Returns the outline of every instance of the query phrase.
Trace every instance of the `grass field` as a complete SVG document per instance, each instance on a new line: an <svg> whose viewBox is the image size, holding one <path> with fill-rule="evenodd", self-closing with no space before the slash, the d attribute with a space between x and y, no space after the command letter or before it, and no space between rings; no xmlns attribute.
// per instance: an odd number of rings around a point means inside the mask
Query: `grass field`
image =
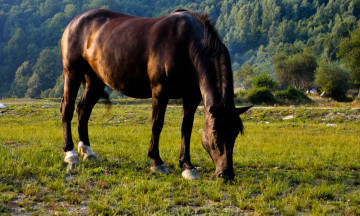
<svg viewBox="0 0 360 216"><path fill-rule="evenodd" d="M192 138L191 155L193 164L199 167L200 180L190 181L182 179L178 161L180 146L180 130L182 114L181 106L170 105L167 110L165 123L160 142L160 153L171 173L167 176L152 174L149 168L151 162L147 155L147 150L150 139L150 120L151 106L149 101L139 101L129 100L115 101L109 113L103 104L97 104L89 123L89 131L92 148L99 156L100 163L82 161L75 174L67 174L63 160L61 119L59 111L59 100L1 100L8 107L0 110L0 214L57 215L109 215L235 215L360 215L360 110L347 107L319 108L298 107L254 108L244 115L245 135L237 137L234 152L234 165L236 176L234 181L227 182L212 176L215 168L207 152L201 147L201 130L203 122L203 111L200 107L196 114ZM77 127L75 117L73 123L74 142L77 143Z"/></svg>

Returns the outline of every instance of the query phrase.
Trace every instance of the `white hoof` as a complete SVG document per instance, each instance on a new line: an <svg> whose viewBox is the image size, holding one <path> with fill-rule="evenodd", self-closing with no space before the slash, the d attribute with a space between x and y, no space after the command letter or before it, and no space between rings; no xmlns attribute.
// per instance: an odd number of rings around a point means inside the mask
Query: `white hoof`
<svg viewBox="0 0 360 216"><path fill-rule="evenodd" d="M182 177L185 179L192 180L196 180L200 178L199 174L197 173L197 169L195 168L193 169L185 169L182 173Z"/></svg>
<svg viewBox="0 0 360 216"><path fill-rule="evenodd" d="M78 155L75 151L74 149L65 153L66 155L64 160L68 165L66 171L70 173L70 172L74 171L76 167L79 163L79 159Z"/></svg>
<svg viewBox="0 0 360 216"><path fill-rule="evenodd" d="M167 169L165 165L166 164L161 164L163 165L153 166L150 167L151 171L155 172L153 173L165 174L167 175L171 173L167 170Z"/></svg>
<svg viewBox="0 0 360 216"><path fill-rule="evenodd" d="M79 163L79 160L78 155L75 151L74 148L73 150L65 152L66 155L64 161L67 163Z"/></svg>
<svg viewBox="0 0 360 216"><path fill-rule="evenodd" d="M83 159L85 160L89 160L98 161L98 159L96 155L92 150L90 147L91 146L87 146L81 141L80 140L78 147L78 151L82 156L83 154Z"/></svg>

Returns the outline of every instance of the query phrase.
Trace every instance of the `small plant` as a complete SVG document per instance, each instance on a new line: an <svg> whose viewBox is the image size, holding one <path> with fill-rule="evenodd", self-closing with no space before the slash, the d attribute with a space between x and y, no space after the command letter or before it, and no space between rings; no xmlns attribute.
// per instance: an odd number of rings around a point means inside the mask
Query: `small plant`
<svg viewBox="0 0 360 216"><path fill-rule="evenodd" d="M249 92L247 96L247 98L251 103L256 104L261 104L263 103L268 104L272 104L276 103L276 100L269 88L265 87L260 87L258 88L252 88Z"/></svg>
<svg viewBox="0 0 360 216"><path fill-rule="evenodd" d="M70 193L70 194L66 196L66 200L67 200L69 204L80 204L81 202L80 198L78 193Z"/></svg>
<svg viewBox="0 0 360 216"><path fill-rule="evenodd" d="M9 213L10 215L10 209L7 207L8 206L2 203L0 203L0 213Z"/></svg>

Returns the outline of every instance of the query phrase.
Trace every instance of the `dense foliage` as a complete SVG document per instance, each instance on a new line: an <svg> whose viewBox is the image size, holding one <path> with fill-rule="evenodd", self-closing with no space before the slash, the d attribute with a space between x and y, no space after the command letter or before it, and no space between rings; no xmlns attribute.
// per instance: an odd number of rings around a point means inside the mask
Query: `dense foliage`
<svg viewBox="0 0 360 216"><path fill-rule="evenodd" d="M317 84L327 93L333 98L337 100L345 100L346 98L346 91L348 90L349 86L348 82L349 78L349 76L345 70L335 62L322 62L318 68L317 68L315 76L315 83Z"/></svg>
<svg viewBox="0 0 360 216"><path fill-rule="evenodd" d="M341 56L337 55L339 44L343 38L349 37L349 33L358 27L360 12L360 0L237 0L186 0L175 0L171 1L163 0L141 0L137 1L121 0L114 1L106 0L81 0L77 1L63 0L0 0L0 58L3 62L0 66L0 97L19 97L60 96L62 91L62 75L60 48L59 42L63 31L69 21L82 12L95 8L106 8L135 15L152 17L165 15L177 8L186 8L208 13L216 25L220 35L229 48L233 63L233 70L237 70L245 63L253 67L255 74L268 73L274 73L273 64L274 56L282 55L302 57L304 53L310 53L310 57L325 55L331 61L338 60ZM306 88L304 84L293 84L301 88ZM308 77L313 78L310 73Z"/></svg>
<svg viewBox="0 0 360 216"><path fill-rule="evenodd" d="M301 91L290 86L286 89L281 91L275 92L275 94L276 98L277 98L285 103L298 104L302 104L311 103L312 101L305 93Z"/></svg>
<svg viewBox="0 0 360 216"><path fill-rule="evenodd" d="M287 86L291 85L296 87L299 89L310 89L313 85L314 77L314 73L316 69L317 65L315 56L309 53L303 52L305 53L299 53L288 56L284 53L278 53L274 58L274 65L275 75L282 85L283 86Z"/></svg>
<svg viewBox="0 0 360 216"><path fill-rule="evenodd" d="M249 92L247 96L248 101L252 103L253 104L272 104L276 103L276 100L269 88L265 87L253 87Z"/></svg>
<svg viewBox="0 0 360 216"><path fill-rule="evenodd" d="M270 89L271 90L276 90L277 86L278 88L278 83L267 73L263 73L258 76L255 77L252 82L252 86L255 87L266 87Z"/></svg>
<svg viewBox="0 0 360 216"><path fill-rule="evenodd" d="M351 37L349 38L343 39L339 46L339 51L338 56L342 57L342 60L345 64L350 70L350 76L351 84L360 89L360 60L359 56L360 50L360 29L356 29L351 33ZM360 91L359 89L358 96L358 100L360 100Z"/></svg>

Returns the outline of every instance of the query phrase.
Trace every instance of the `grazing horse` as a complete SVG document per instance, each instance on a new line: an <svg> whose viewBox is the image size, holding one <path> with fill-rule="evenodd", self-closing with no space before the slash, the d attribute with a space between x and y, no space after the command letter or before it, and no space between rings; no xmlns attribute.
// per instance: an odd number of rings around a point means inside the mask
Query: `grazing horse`
<svg viewBox="0 0 360 216"><path fill-rule="evenodd" d="M104 92L105 85L125 95L135 98L152 98L152 133L148 155L152 160L151 169L155 172L169 174L159 154L159 137L163 126L164 116L169 99L183 98L183 120L181 130L181 146L179 162L183 172L183 177L189 179L197 179L199 176L190 161L190 139L195 111L202 99L204 103L205 115L205 121L202 133L202 145L210 155L216 167L215 175L222 177L232 179L234 175L233 164L233 149L235 140L238 134L244 130L239 114L245 112L249 107L235 108L233 97L233 78L230 58L227 48L222 42L207 16L186 10L178 10L166 16L157 18L145 18L128 15L101 9L97 9L86 12L71 21L65 30L61 41L64 76L64 93L60 108L62 116L63 134L63 150L66 154L65 159L69 169L79 162L78 156L74 149L71 132L71 120L73 116L75 102L80 83L85 83L85 89L77 105L79 143L78 150L86 159L97 159L96 154L91 150L88 135L88 122L92 109Z"/></svg>

